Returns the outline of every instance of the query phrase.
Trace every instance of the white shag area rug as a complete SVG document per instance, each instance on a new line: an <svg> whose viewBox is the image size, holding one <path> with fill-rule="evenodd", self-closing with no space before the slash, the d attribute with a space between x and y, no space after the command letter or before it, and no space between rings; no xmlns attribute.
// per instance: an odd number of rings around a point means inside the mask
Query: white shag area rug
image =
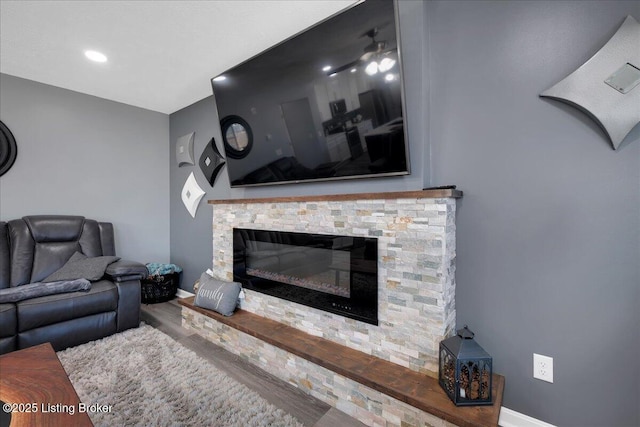
<svg viewBox="0 0 640 427"><path fill-rule="evenodd" d="M88 412L92 422L97 426L199 426L228 427L262 426L303 427L298 420L269 403L252 390L234 380L194 353L163 333L144 323L141 327L59 352L57 354L82 402L88 405L106 405L111 407L108 412Z"/></svg>

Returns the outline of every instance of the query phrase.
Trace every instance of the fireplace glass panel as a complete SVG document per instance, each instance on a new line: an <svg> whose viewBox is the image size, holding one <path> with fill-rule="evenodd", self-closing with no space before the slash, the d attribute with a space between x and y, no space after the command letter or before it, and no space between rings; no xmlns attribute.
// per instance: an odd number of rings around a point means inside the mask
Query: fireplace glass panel
<svg viewBox="0 0 640 427"><path fill-rule="evenodd" d="M234 229L234 280L241 282L245 288L360 320L377 325L377 239L373 238L241 229Z"/></svg>
<svg viewBox="0 0 640 427"><path fill-rule="evenodd" d="M247 263L246 270L247 274L257 277L281 282L348 298L350 297L350 252L314 247L304 247L279 243L250 241L249 245L257 249L247 252Z"/></svg>

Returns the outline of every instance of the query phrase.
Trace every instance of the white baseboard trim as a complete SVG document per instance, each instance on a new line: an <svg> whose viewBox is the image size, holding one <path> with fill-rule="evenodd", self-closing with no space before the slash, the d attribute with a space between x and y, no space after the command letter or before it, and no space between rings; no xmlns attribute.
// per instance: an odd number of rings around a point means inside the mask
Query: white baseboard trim
<svg viewBox="0 0 640 427"><path fill-rule="evenodd" d="M179 298L185 298L195 296L195 294L184 290L180 288L177 291L176 296Z"/></svg>
<svg viewBox="0 0 640 427"><path fill-rule="evenodd" d="M517 412L507 408L503 406L500 412L499 422L498 423L500 427L556 427L553 425L545 422L531 417Z"/></svg>

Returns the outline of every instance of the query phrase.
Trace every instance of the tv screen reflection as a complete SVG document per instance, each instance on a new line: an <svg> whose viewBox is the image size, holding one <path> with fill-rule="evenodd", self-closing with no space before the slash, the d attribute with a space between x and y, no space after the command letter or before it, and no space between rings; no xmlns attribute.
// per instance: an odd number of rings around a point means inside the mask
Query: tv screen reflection
<svg viewBox="0 0 640 427"><path fill-rule="evenodd" d="M393 1L367 1L350 8L225 72L211 81L220 120L231 186L235 187L310 181L402 175L410 173L404 118L402 71L398 49L395 5Z"/></svg>

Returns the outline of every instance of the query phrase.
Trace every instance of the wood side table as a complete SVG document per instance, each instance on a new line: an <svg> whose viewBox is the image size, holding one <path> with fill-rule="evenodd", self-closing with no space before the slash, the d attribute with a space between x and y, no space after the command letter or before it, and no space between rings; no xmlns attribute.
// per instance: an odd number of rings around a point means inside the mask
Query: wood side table
<svg viewBox="0 0 640 427"><path fill-rule="evenodd" d="M81 402L63 367L51 345L46 343L0 356L0 400L11 409L11 427L32 426L93 426L84 406Z"/></svg>

